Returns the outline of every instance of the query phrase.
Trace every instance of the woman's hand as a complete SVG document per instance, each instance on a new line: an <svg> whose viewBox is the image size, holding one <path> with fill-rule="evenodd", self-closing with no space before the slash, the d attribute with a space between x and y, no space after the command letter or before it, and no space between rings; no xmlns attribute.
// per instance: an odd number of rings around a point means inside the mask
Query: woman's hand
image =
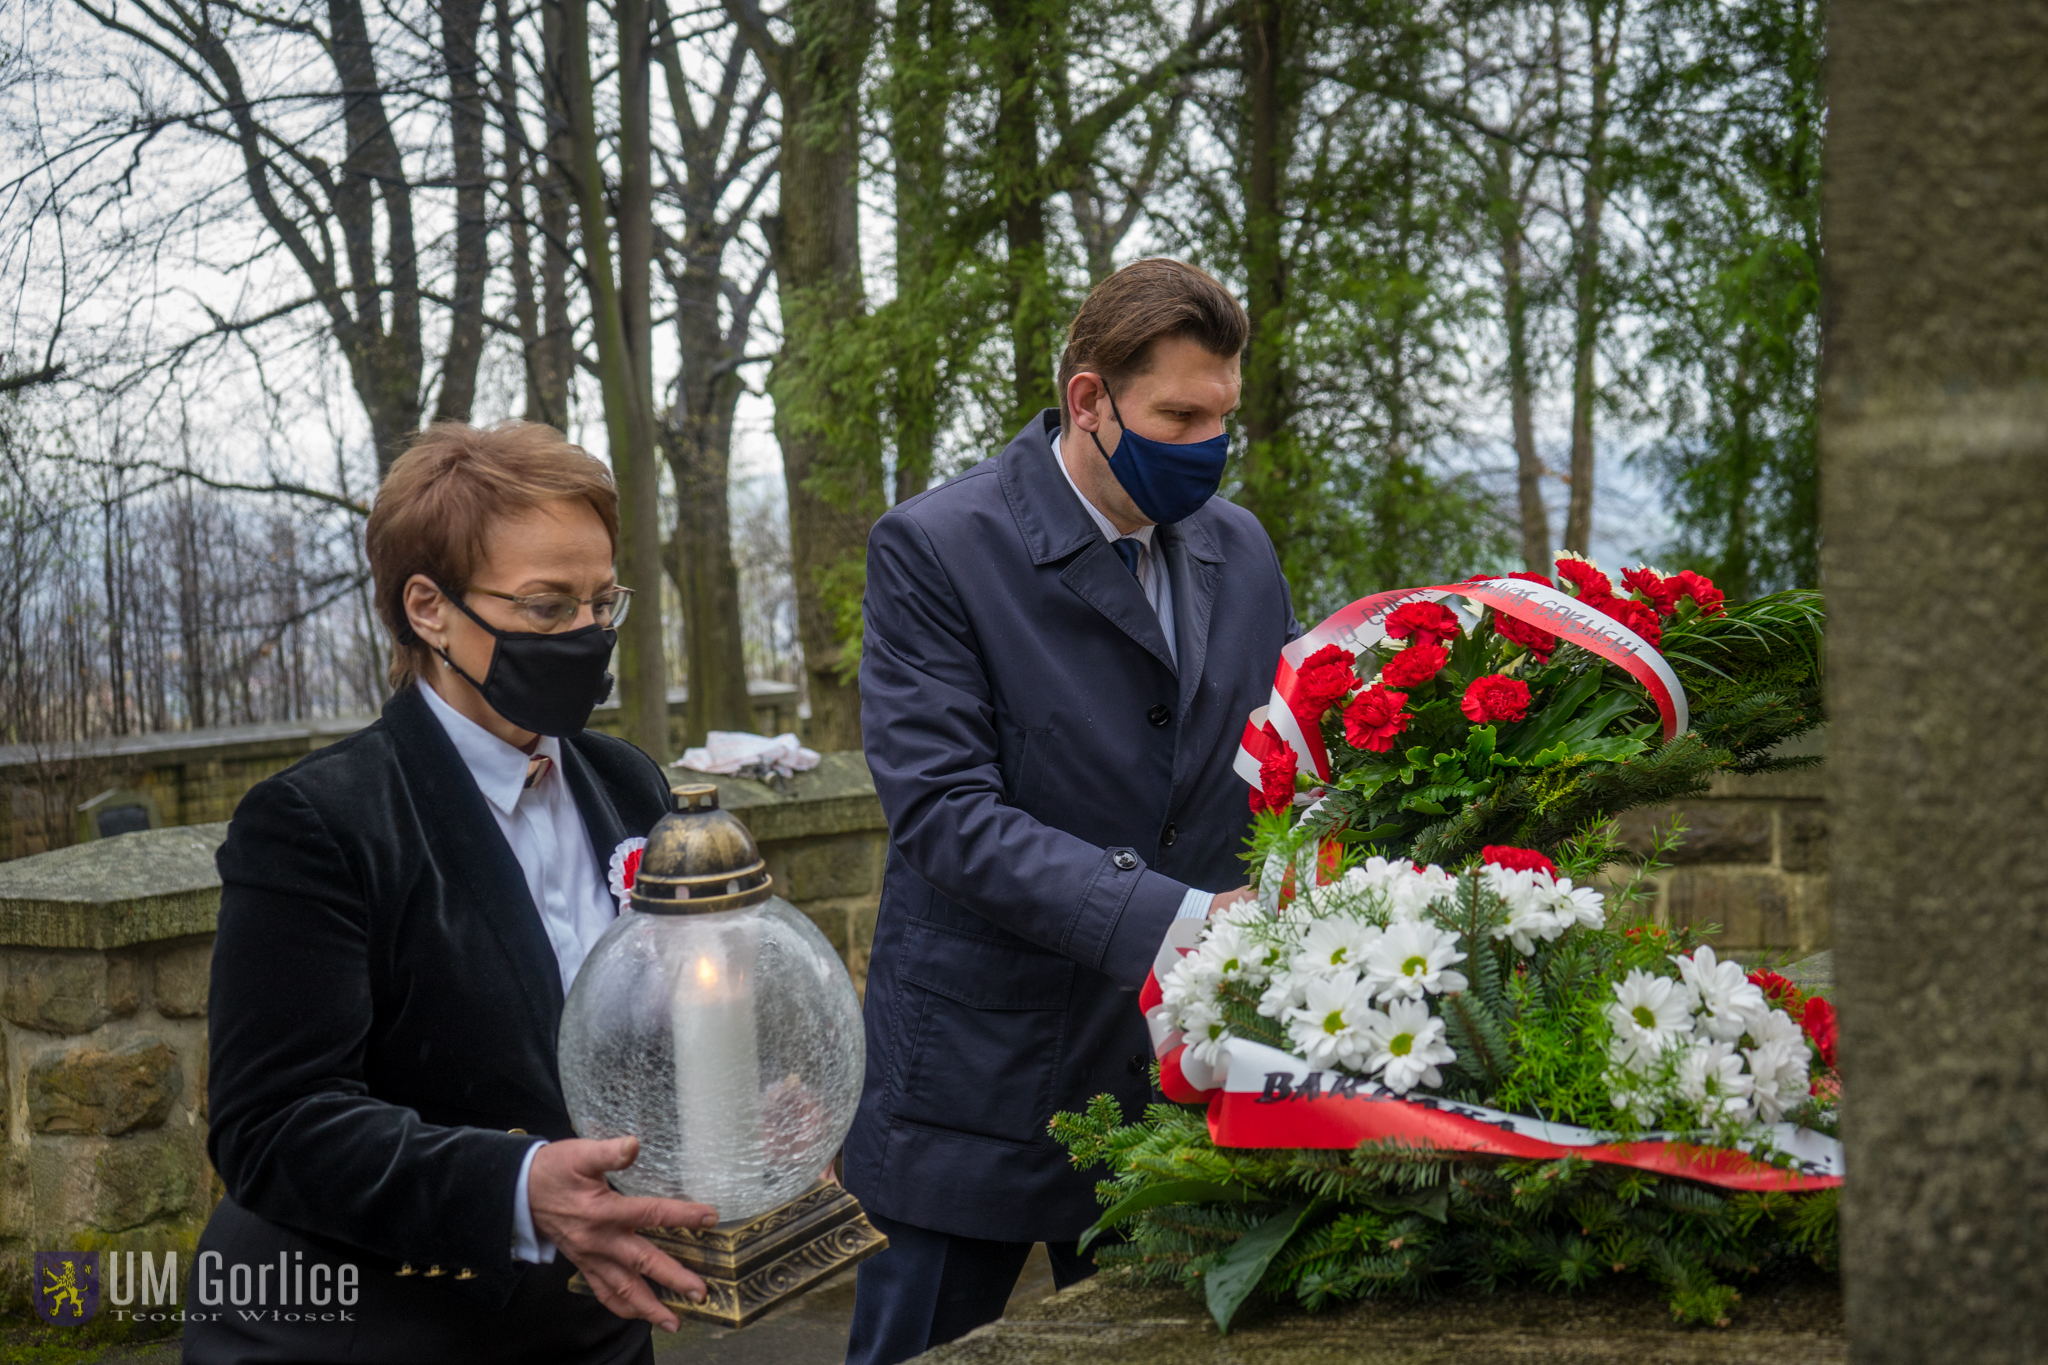
<svg viewBox="0 0 2048 1365"><path fill-rule="evenodd" d="M603 1178L606 1172L628 1168L638 1156L638 1140L631 1136L608 1140L569 1139L549 1143L538 1150L529 1170L528 1202L535 1231L582 1271L599 1301L619 1317L644 1319L671 1333L680 1326L676 1315L659 1301L643 1276L695 1302L705 1300L703 1280L635 1233L642 1227L702 1229L716 1225L716 1210L707 1205L650 1197L628 1197L615 1192Z"/></svg>

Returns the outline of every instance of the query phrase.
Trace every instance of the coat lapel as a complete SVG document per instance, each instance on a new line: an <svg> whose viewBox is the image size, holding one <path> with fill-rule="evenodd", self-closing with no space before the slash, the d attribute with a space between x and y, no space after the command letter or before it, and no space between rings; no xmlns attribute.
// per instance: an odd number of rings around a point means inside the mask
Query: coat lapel
<svg viewBox="0 0 2048 1365"><path fill-rule="evenodd" d="M997 458L997 470L1007 502L1036 564L1045 565L1074 555L1059 576L1066 587L1171 670L1179 671L1164 634L1143 590L1084 509L1057 464L1054 442L1059 416L1050 408L1032 421Z"/></svg>
<svg viewBox="0 0 2048 1365"><path fill-rule="evenodd" d="M422 817L435 827L440 848L434 857L452 897L465 897L501 944L536 1026L546 1040L545 1053L552 1059L563 1002L559 965L527 887L524 874L475 781L439 722L413 687L395 694L384 710L385 719L397 740L400 760L418 794Z"/></svg>
<svg viewBox="0 0 2048 1365"><path fill-rule="evenodd" d="M564 742L561 746L563 774L589 835L591 846L597 862L600 882L609 886L610 860L613 853L627 836L614 804L604 792L588 762L574 745Z"/></svg>
<svg viewBox="0 0 2048 1365"><path fill-rule="evenodd" d="M1180 658L1178 716L1184 721L1198 692L1206 660L1212 611L1225 558L1200 513L1184 522L1158 529L1155 544L1163 556L1173 591L1176 641Z"/></svg>

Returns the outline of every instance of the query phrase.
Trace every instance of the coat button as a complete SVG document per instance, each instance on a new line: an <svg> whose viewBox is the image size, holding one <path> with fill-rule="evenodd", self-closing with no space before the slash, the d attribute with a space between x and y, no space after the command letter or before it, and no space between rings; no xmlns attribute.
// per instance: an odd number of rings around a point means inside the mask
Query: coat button
<svg viewBox="0 0 2048 1365"><path fill-rule="evenodd" d="M1165 727L1171 720L1172 714L1169 708L1161 702L1153 706L1147 713L1147 719L1154 727Z"/></svg>
<svg viewBox="0 0 2048 1365"><path fill-rule="evenodd" d="M1126 850L1114 853L1112 861L1117 868L1124 871L1132 870L1139 864L1136 855Z"/></svg>
<svg viewBox="0 0 2048 1365"><path fill-rule="evenodd" d="M1164 847L1171 847L1176 843L1178 835L1177 825L1169 822L1162 831L1161 842Z"/></svg>
<svg viewBox="0 0 2048 1365"><path fill-rule="evenodd" d="M1133 1055L1127 1062L1127 1072L1134 1076L1147 1075L1151 1059L1143 1053Z"/></svg>

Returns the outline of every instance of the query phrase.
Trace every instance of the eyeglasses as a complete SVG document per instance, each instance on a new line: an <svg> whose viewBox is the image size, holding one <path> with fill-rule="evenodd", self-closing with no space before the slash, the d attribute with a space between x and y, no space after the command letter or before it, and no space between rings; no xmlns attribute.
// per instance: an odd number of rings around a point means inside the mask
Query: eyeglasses
<svg viewBox="0 0 2048 1365"><path fill-rule="evenodd" d="M596 625L602 628L615 628L626 619L633 594L633 589L617 586L608 588L586 600L567 593L546 593L521 596L473 586L467 590L509 602L534 630L548 632L561 629L574 621L584 605L591 606Z"/></svg>

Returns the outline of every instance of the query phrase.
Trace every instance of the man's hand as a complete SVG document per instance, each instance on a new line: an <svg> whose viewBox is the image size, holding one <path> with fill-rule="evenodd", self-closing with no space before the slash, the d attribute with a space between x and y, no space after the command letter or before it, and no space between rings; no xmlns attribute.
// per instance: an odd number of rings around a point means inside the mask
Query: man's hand
<svg viewBox="0 0 2048 1365"><path fill-rule="evenodd" d="M643 1276L697 1303L705 1299L702 1279L634 1233L642 1227L703 1229L716 1225L717 1213L711 1206L659 1198L622 1196L605 1183L604 1173L629 1167L638 1158L638 1140L631 1136L608 1140L572 1139L548 1143L536 1153L529 1171L528 1200L535 1231L582 1271L599 1301L617 1316L644 1319L670 1333L680 1326L676 1315L659 1301Z"/></svg>
<svg viewBox="0 0 2048 1365"><path fill-rule="evenodd" d="M1213 919L1221 913L1243 902L1255 900L1257 894L1251 886L1245 885L1227 892L1217 893L1212 902L1208 916Z"/></svg>

